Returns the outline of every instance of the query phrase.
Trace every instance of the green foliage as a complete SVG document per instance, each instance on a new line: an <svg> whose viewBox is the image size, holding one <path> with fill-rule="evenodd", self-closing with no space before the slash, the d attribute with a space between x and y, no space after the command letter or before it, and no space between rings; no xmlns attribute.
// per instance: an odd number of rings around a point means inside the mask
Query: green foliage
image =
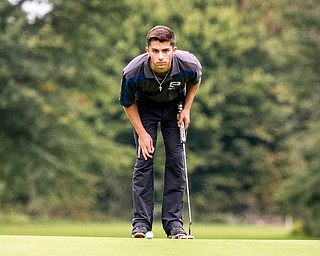
<svg viewBox="0 0 320 256"><path fill-rule="evenodd" d="M286 206L286 210L294 213L297 218L301 218L305 230L308 234L319 237L320 233L319 223L320 219L320 205L319 201L320 197L320 179L319 172L320 164L319 160L320 154L318 147L320 141L319 136L320 122L319 124L320 113L318 107L319 103L320 75L319 77L320 37L320 18L317 14L320 10L320 4L316 1L311 0L309 1L284 1L285 9L279 13L279 21L286 25L281 35L278 46L274 48L274 41L272 41L272 49L269 50L274 57L281 55L282 56L277 63L277 75L288 84L288 88L295 94L295 115L293 120L294 132L288 139L286 143L289 150L286 155L288 159L287 171L286 172L287 178L279 192L278 198Z"/></svg>
<svg viewBox="0 0 320 256"><path fill-rule="evenodd" d="M69 33L59 31L59 26L54 27L54 16L51 21L30 26L23 22L23 16L18 19L9 16L8 21L2 28L6 32L2 38L5 51L1 59L3 64L1 70L2 84L0 98L1 141L3 146L1 150L1 204L3 209L14 207L21 208L28 213L33 215L46 214L65 217L84 218L88 217L96 207L97 188L101 187L99 178L93 167L105 166L103 172L114 172L123 166L127 168L128 161L116 163L113 155L126 153L125 149L118 150L114 143L103 143L103 140L109 140L108 131L101 134L95 116L99 115L108 120L107 111L102 115L103 104L98 99L91 98L87 88L87 82L91 81L91 91L98 88L96 79L103 79L98 76L86 75L85 68L88 64L80 61L83 56L75 53L78 51L84 53L86 45L74 39L81 38L81 33L74 33L72 38ZM104 125L104 130L109 127Z"/></svg>

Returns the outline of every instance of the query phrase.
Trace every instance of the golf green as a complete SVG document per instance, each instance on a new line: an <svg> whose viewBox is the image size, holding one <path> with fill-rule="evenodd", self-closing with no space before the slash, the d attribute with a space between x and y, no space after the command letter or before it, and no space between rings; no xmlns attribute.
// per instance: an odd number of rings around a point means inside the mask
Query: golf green
<svg viewBox="0 0 320 256"><path fill-rule="evenodd" d="M220 256L233 256L238 255L253 256L300 256L304 255L313 256L318 256L320 251L320 242L316 240L256 240L202 239L188 240L152 239L114 238L104 237L77 237L55 236L0 236L0 255L11 256L58 256L77 256L88 255L92 256L109 255L115 256L119 255L142 256L140 255L161 256L165 255L172 256L180 255L187 256L201 255Z"/></svg>

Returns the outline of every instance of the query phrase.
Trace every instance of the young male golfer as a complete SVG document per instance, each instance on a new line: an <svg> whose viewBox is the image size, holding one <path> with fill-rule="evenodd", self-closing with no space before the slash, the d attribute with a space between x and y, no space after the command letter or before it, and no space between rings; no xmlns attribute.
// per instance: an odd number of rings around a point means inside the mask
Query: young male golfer
<svg viewBox="0 0 320 256"><path fill-rule="evenodd" d="M133 172L132 187L133 206L134 210L132 222L132 238L144 238L147 232L152 230L154 204L153 200L154 186L154 170L153 157L156 147L158 125L160 122L166 155L163 193L162 212L162 224L165 232L169 238L178 238L186 233L183 227L182 215L183 211L183 202L186 177L183 167L183 146L180 141L179 127L183 121L186 129L190 122L190 110L201 80L202 70L201 64L194 55L186 51L177 50L175 45L176 41L174 32L166 26L156 26L149 31L146 37L146 53L140 55L133 59L123 70L120 93L120 102L134 129L134 137L136 145L136 159ZM184 105L182 112L178 115L177 104L182 101Z"/></svg>

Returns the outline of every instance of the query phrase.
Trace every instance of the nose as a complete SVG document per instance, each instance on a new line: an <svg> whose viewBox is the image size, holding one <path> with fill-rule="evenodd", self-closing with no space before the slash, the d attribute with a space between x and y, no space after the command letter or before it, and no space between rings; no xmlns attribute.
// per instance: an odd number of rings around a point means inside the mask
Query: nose
<svg viewBox="0 0 320 256"><path fill-rule="evenodd" d="M163 60L163 54L160 50L159 55L159 60Z"/></svg>

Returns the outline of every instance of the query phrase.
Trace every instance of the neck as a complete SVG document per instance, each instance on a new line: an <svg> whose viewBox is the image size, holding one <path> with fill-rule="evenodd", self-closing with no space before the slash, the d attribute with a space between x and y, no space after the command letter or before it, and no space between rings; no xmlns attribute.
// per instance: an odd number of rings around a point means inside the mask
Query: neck
<svg viewBox="0 0 320 256"><path fill-rule="evenodd" d="M158 77L162 77L162 78L166 76L168 72L169 71L159 73L153 70L153 71Z"/></svg>

